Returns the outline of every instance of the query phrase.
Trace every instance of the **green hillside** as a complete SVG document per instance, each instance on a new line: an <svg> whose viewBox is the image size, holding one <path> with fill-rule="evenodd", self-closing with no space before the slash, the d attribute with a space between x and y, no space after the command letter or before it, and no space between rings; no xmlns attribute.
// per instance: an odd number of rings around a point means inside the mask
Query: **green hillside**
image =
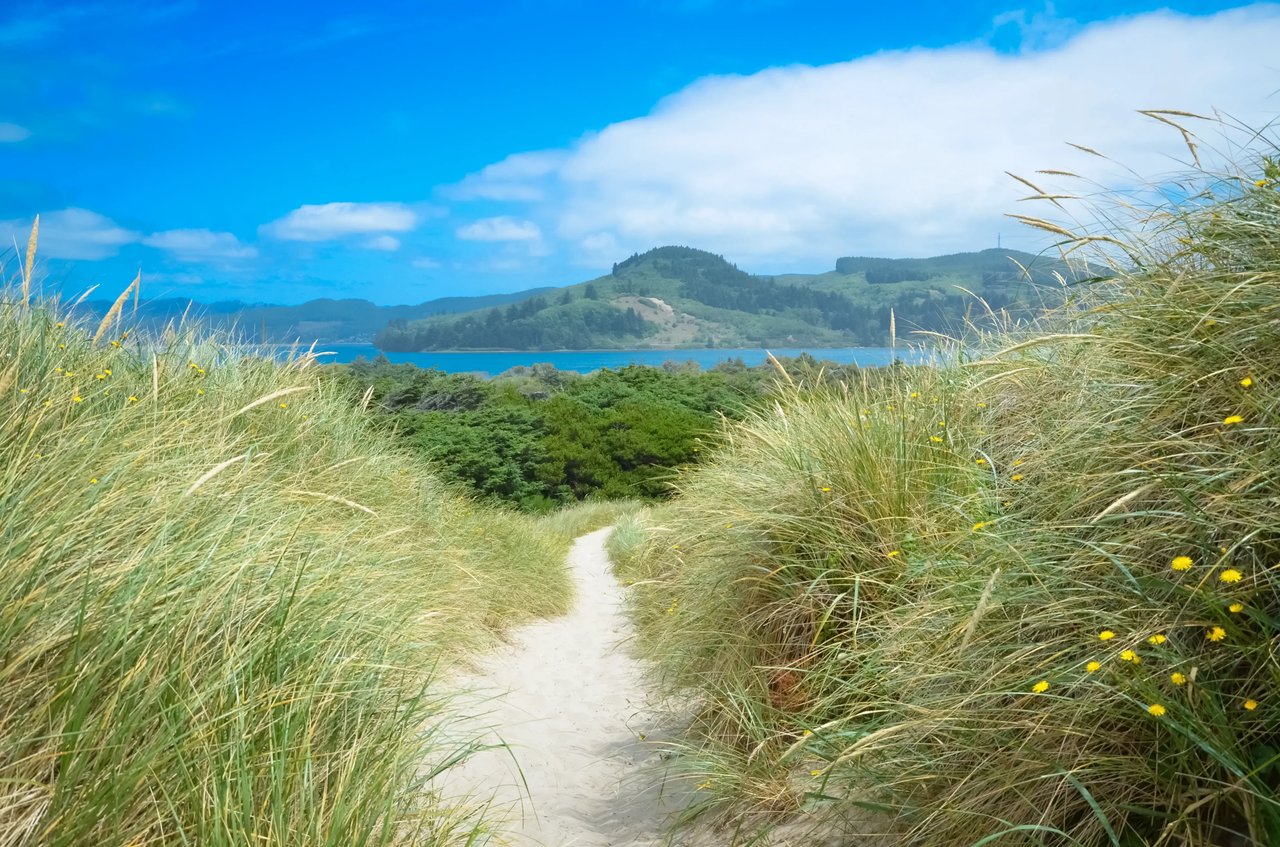
<svg viewBox="0 0 1280 847"><path fill-rule="evenodd" d="M455 349L576 349L768 346L877 346L889 343L892 312L900 338L916 330L948 332L959 329L970 312L985 313L975 294L995 310L1023 311L1062 301L1061 283L1081 276L1063 263L1013 251L992 250L917 260L840 258L835 271L817 275L758 276L746 273L720 256L692 248L667 245L617 263L609 275L528 298L522 302L422 320L394 319L374 338L374 344L387 351Z"/></svg>

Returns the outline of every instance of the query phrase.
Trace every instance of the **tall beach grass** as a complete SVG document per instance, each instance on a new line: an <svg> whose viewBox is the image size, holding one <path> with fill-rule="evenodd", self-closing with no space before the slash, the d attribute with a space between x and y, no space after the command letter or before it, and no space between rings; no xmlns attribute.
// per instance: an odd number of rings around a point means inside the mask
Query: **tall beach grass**
<svg viewBox="0 0 1280 847"><path fill-rule="evenodd" d="M683 480L675 503L626 522L614 538L648 653L669 689L695 704L692 727L679 760L698 788L696 812L722 812L760 829L797 816L858 843L941 845L1280 845L1280 271L1280 164L1265 148L1237 172L1189 174L1174 204L1134 211L1130 231L1061 233L1064 251L1104 242L1116 257L1114 278L1077 288L1068 306L1034 324L974 338L946 366L897 370L837 389L796 389L776 407L727 429L724 449Z"/></svg>
<svg viewBox="0 0 1280 847"><path fill-rule="evenodd" d="M423 787L431 774L465 752L447 747L435 730L449 708L431 682L439 667L491 642L496 632L518 620L563 611L571 597L562 562L567 540L521 516L479 507L440 486L421 462L376 434L307 354L284 364L243 355L197 328L177 325L156 339L129 333L124 298L102 324L82 325L72 310L36 297L29 260L0 295L0 813L0 845L365 845L465 843L482 823L440 807Z"/></svg>

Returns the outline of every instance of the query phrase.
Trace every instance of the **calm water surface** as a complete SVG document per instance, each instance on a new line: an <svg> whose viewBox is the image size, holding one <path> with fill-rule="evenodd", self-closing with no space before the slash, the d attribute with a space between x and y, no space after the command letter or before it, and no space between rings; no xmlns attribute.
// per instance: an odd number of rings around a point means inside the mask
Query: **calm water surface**
<svg viewBox="0 0 1280 847"><path fill-rule="evenodd" d="M890 348L780 348L769 350L757 348L727 349L700 349L530 352L448 352L386 353L388 360L397 363L409 363L424 368L435 368L449 373L468 372L497 374L517 366L528 366L538 363L548 363L561 370L570 370L586 373L603 368L618 368L630 365L660 366L669 361L681 362L695 361L705 370L729 359L742 359L748 367L765 362L768 351L779 357L792 357L807 353L818 359L866 367L888 365L894 358ZM371 344L327 344L316 347L324 362L348 363L362 356L370 360L381 352ZM897 356L911 361L918 360L917 355L899 348Z"/></svg>

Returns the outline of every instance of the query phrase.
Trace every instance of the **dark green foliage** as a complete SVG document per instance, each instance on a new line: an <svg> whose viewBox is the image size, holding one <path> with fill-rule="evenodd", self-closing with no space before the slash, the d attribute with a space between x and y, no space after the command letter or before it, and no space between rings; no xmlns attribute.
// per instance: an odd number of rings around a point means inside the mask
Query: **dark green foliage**
<svg viewBox="0 0 1280 847"><path fill-rule="evenodd" d="M697 462L704 451L711 449L723 418L736 419L773 391L776 370L770 366L748 368L737 360L703 373L695 364L668 363L663 369L635 366L584 375L541 364L513 369L493 380L392 363L381 357L331 368L349 387L352 398L362 398L371 387L370 408L397 434L438 465L442 477L464 485L483 498L508 502L534 512L589 498L664 498L678 469ZM808 356L785 362L791 377L805 383L845 379L857 368L819 363Z"/></svg>

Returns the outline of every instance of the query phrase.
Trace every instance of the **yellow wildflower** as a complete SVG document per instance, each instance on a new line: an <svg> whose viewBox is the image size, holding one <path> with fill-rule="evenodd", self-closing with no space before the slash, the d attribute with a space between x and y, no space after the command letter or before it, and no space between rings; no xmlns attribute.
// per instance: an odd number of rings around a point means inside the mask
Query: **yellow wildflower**
<svg viewBox="0 0 1280 847"><path fill-rule="evenodd" d="M938 443L942 443L944 439L942 437L934 435L930 437L931 442Z"/></svg>
<svg viewBox="0 0 1280 847"><path fill-rule="evenodd" d="M1234 583L1239 582L1242 578L1241 572L1233 568L1229 568L1221 572L1219 576L1219 581L1226 583Z"/></svg>
<svg viewBox="0 0 1280 847"><path fill-rule="evenodd" d="M1187 556L1177 556L1171 562L1171 568L1176 571L1185 571L1191 568L1193 564L1193 560Z"/></svg>
<svg viewBox="0 0 1280 847"><path fill-rule="evenodd" d="M1141 663L1141 657L1134 651L1130 649L1125 649L1120 655L1121 660L1127 662L1137 665Z"/></svg>
<svg viewBox="0 0 1280 847"><path fill-rule="evenodd" d="M1237 614L1243 611L1244 607L1243 603L1237 602L1233 602L1228 606L1228 610L1230 613Z"/></svg>
<svg viewBox="0 0 1280 847"><path fill-rule="evenodd" d="M79 395L74 395L72 399L73 403L79 403L83 402L83 398Z"/></svg>
<svg viewBox="0 0 1280 847"><path fill-rule="evenodd" d="M972 526L972 532L978 532L982 530L989 525L989 522L979 521Z"/></svg>
<svg viewBox="0 0 1280 847"><path fill-rule="evenodd" d="M988 404L984 402L978 402L976 407L983 409L988 408Z"/></svg>
<svg viewBox="0 0 1280 847"><path fill-rule="evenodd" d="M57 328L61 328L65 327L65 323L61 321L57 322L53 325Z"/></svg>
<svg viewBox="0 0 1280 847"><path fill-rule="evenodd" d="M887 553L888 558L895 558L901 555L901 550L893 550Z"/></svg>
<svg viewBox="0 0 1280 847"><path fill-rule="evenodd" d="M1043 679L1033 684L1032 691L1036 693L1043 693L1049 689L1050 685L1048 681Z"/></svg>
<svg viewBox="0 0 1280 847"><path fill-rule="evenodd" d="M1222 641L1226 636L1226 630L1220 626L1215 626L1206 631L1206 637L1209 641L1214 642Z"/></svg>
<svg viewBox="0 0 1280 847"><path fill-rule="evenodd" d="M812 769L809 774L814 777L820 776L823 772L819 769Z"/></svg>
<svg viewBox="0 0 1280 847"><path fill-rule="evenodd" d="M283 402L279 403L279 408L283 410L288 408L288 404Z"/></svg>
<svg viewBox="0 0 1280 847"><path fill-rule="evenodd" d="M1184 685L1187 681L1187 677L1180 672L1174 672L1170 675L1170 679L1173 684L1179 686Z"/></svg>
<svg viewBox="0 0 1280 847"><path fill-rule="evenodd" d="M1166 708L1160 704L1156 703L1148 706L1147 709L1148 713L1156 717L1162 717L1166 712Z"/></svg>
<svg viewBox="0 0 1280 847"><path fill-rule="evenodd" d="M1158 646L1166 642L1167 639L1165 635L1161 633L1155 633L1147 639L1148 643Z"/></svg>
<svg viewBox="0 0 1280 847"><path fill-rule="evenodd" d="M97 484L99 480L95 477L91 477L89 481L90 484Z"/></svg>
<svg viewBox="0 0 1280 847"><path fill-rule="evenodd" d="M940 427L945 428L947 422L943 421L939 421L936 426Z"/></svg>
<svg viewBox="0 0 1280 847"><path fill-rule="evenodd" d="M830 492L832 488L825 486L820 489L823 492Z"/></svg>
<svg viewBox="0 0 1280 847"><path fill-rule="evenodd" d="M1228 426L1241 423L1245 420L1241 415L1230 415L1223 420L1223 425Z"/></svg>
<svg viewBox="0 0 1280 847"><path fill-rule="evenodd" d="M1011 478L1011 482L1021 482L1025 477L1021 474L1014 474Z"/></svg>
<svg viewBox="0 0 1280 847"><path fill-rule="evenodd" d="M1108 629L1100 631L1098 635L1099 640L1103 641L1107 641L1112 639L1115 637L1115 633Z"/></svg>
<svg viewBox="0 0 1280 847"><path fill-rule="evenodd" d="M975 460L975 464L980 465L987 465L987 459L983 458L979 458Z"/></svg>
<svg viewBox="0 0 1280 847"><path fill-rule="evenodd" d="M1011 463L1012 466L1018 466L1022 464L1024 460L1021 458L1016 458Z"/></svg>
<svg viewBox="0 0 1280 847"><path fill-rule="evenodd" d="M1249 388L1253 385L1253 381L1251 377L1247 375L1239 381L1240 385L1245 388Z"/></svg>
<svg viewBox="0 0 1280 847"><path fill-rule="evenodd" d="M204 396L205 394L205 390L201 388L197 388L197 395L200 396ZM282 404L282 409L284 406L284 404Z"/></svg>
<svg viewBox="0 0 1280 847"><path fill-rule="evenodd" d="M919 397L919 396L918 392L910 392L910 397L914 399Z"/></svg>
<svg viewBox="0 0 1280 847"><path fill-rule="evenodd" d="M1098 671L1101 667L1101 663L1095 660L1088 662L1085 668L1088 673L1094 673Z"/></svg>
<svg viewBox="0 0 1280 847"><path fill-rule="evenodd" d="M132 403L139 402L139 398L135 395L130 395L127 402Z"/></svg>
<svg viewBox="0 0 1280 847"><path fill-rule="evenodd" d="M1256 700L1252 699L1246 699L1242 705L1244 709L1251 711L1256 710L1258 704Z"/></svg>

